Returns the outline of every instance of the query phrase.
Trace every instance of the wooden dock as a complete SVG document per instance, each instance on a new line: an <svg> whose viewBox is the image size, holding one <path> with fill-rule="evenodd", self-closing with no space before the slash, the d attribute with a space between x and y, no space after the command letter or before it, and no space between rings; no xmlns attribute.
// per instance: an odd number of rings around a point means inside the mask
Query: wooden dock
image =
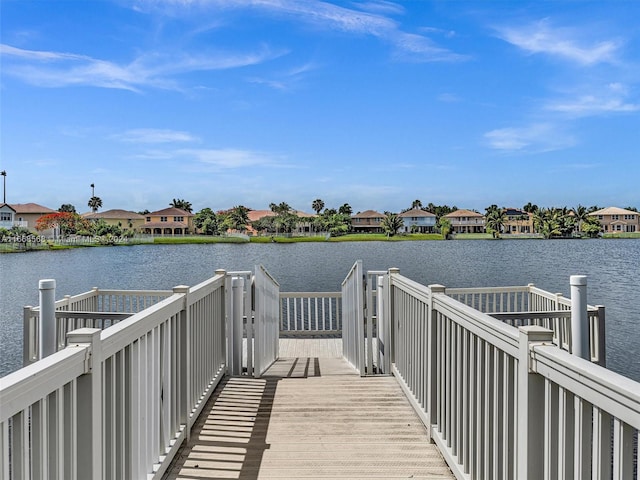
<svg viewBox="0 0 640 480"><path fill-rule="evenodd" d="M366 479L377 478L450 479L454 478L435 445L430 443L423 425L392 376L360 377L339 355L340 339L280 339L281 358L271 367L263 378L231 377L218 387L199 419L189 443L176 457L165 478L170 479L303 479L321 478Z"/></svg>

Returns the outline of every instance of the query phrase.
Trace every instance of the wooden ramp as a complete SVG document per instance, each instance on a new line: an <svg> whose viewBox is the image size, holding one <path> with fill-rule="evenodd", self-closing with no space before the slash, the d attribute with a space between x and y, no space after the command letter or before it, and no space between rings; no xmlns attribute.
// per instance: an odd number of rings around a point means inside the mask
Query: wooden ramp
<svg viewBox="0 0 640 480"><path fill-rule="evenodd" d="M190 444L179 453L166 478L171 479L366 479L377 478L454 479L435 445L429 443L425 429L393 377L360 377L342 358L300 356L279 359L262 379L229 377L214 393L193 431Z"/></svg>

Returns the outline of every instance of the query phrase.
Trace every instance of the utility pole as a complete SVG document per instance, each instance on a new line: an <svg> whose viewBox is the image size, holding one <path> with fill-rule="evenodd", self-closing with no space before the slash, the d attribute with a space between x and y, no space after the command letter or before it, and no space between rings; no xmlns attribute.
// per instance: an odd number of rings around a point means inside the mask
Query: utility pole
<svg viewBox="0 0 640 480"><path fill-rule="evenodd" d="M7 174L5 170L3 170L0 172L0 176L1 174L3 178L3 203L6 203L6 178Z"/></svg>

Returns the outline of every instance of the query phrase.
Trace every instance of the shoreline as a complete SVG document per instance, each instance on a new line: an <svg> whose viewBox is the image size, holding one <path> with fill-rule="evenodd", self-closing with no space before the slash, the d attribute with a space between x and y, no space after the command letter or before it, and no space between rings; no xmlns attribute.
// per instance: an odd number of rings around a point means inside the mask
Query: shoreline
<svg viewBox="0 0 640 480"><path fill-rule="evenodd" d="M445 240L440 234L402 234L388 237L384 234L368 234L348 234L337 237L313 236L288 237L282 236L271 236L247 237L231 236L225 237L200 235L179 237L156 237L149 239L128 239L115 242L106 242L100 238L96 238L91 241L76 242L65 239L59 242L52 241L28 243L14 243L4 242L0 243L0 253L23 253L33 251L47 251L66 250L76 248L106 247L146 245L214 244L221 243L234 243L238 244L255 243L276 243L280 244L317 242L324 243L359 242L373 242L438 241L458 241L489 240L493 241L508 240L586 240L591 239L586 237L558 238L546 239L540 236L509 234L494 238L489 234L458 234L453 238ZM606 240L629 239L640 239L640 233L628 234L609 234L597 238Z"/></svg>

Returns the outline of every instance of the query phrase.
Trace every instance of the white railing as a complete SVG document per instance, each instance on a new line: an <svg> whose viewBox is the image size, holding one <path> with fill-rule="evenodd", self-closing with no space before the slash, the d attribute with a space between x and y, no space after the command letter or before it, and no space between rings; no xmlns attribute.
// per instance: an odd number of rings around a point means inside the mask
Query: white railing
<svg viewBox="0 0 640 480"><path fill-rule="evenodd" d="M84 328L69 333L67 347L0 380L0 470L3 479L44 478L86 479L161 478L179 447L189 436L191 428L209 396L226 370L225 312L225 272L216 272L216 276L194 287L176 287L170 297L104 330Z"/></svg>
<svg viewBox="0 0 640 480"><path fill-rule="evenodd" d="M366 373L364 335L364 274L361 260L357 260L342 283L342 332L343 354L344 358L362 375Z"/></svg>
<svg viewBox="0 0 640 480"><path fill-rule="evenodd" d="M341 309L342 305L340 292L280 292L280 326L281 334L287 336L310 335L339 335L342 331Z"/></svg>
<svg viewBox="0 0 640 480"><path fill-rule="evenodd" d="M57 350L65 347L67 341L66 337L67 333L78 328L95 328L104 329L131 315L147 308L172 295L173 291L122 290L94 289L74 296L67 295L62 299L55 301L56 319L55 333ZM39 345L39 323L40 307L25 306L23 310L23 366L29 365L38 359Z"/></svg>
<svg viewBox="0 0 640 480"><path fill-rule="evenodd" d="M597 365L564 351L552 344L553 332L540 326L513 327L495 319L448 296L448 289L435 285L425 287L393 272L389 275L392 324L394 331L393 372L456 476L465 479L615 478L620 479L638 478L632 472L637 460L637 451L633 448L640 426L640 384L615 374Z"/></svg>
<svg viewBox="0 0 640 480"><path fill-rule="evenodd" d="M469 288L446 288L445 293L460 302L515 327L531 325L538 325L552 330L554 334L553 339L554 343L567 351L571 352L571 299L565 297L560 293L550 293L531 284L524 286ZM605 321L605 307L601 305L587 307L587 313L589 320L589 341L591 360L602 366L606 366Z"/></svg>
<svg viewBox="0 0 640 480"><path fill-rule="evenodd" d="M278 282L260 265L255 267L254 284L254 326L253 330L255 335L254 350L254 377L260 377L277 360L279 352L280 314L280 299Z"/></svg>

